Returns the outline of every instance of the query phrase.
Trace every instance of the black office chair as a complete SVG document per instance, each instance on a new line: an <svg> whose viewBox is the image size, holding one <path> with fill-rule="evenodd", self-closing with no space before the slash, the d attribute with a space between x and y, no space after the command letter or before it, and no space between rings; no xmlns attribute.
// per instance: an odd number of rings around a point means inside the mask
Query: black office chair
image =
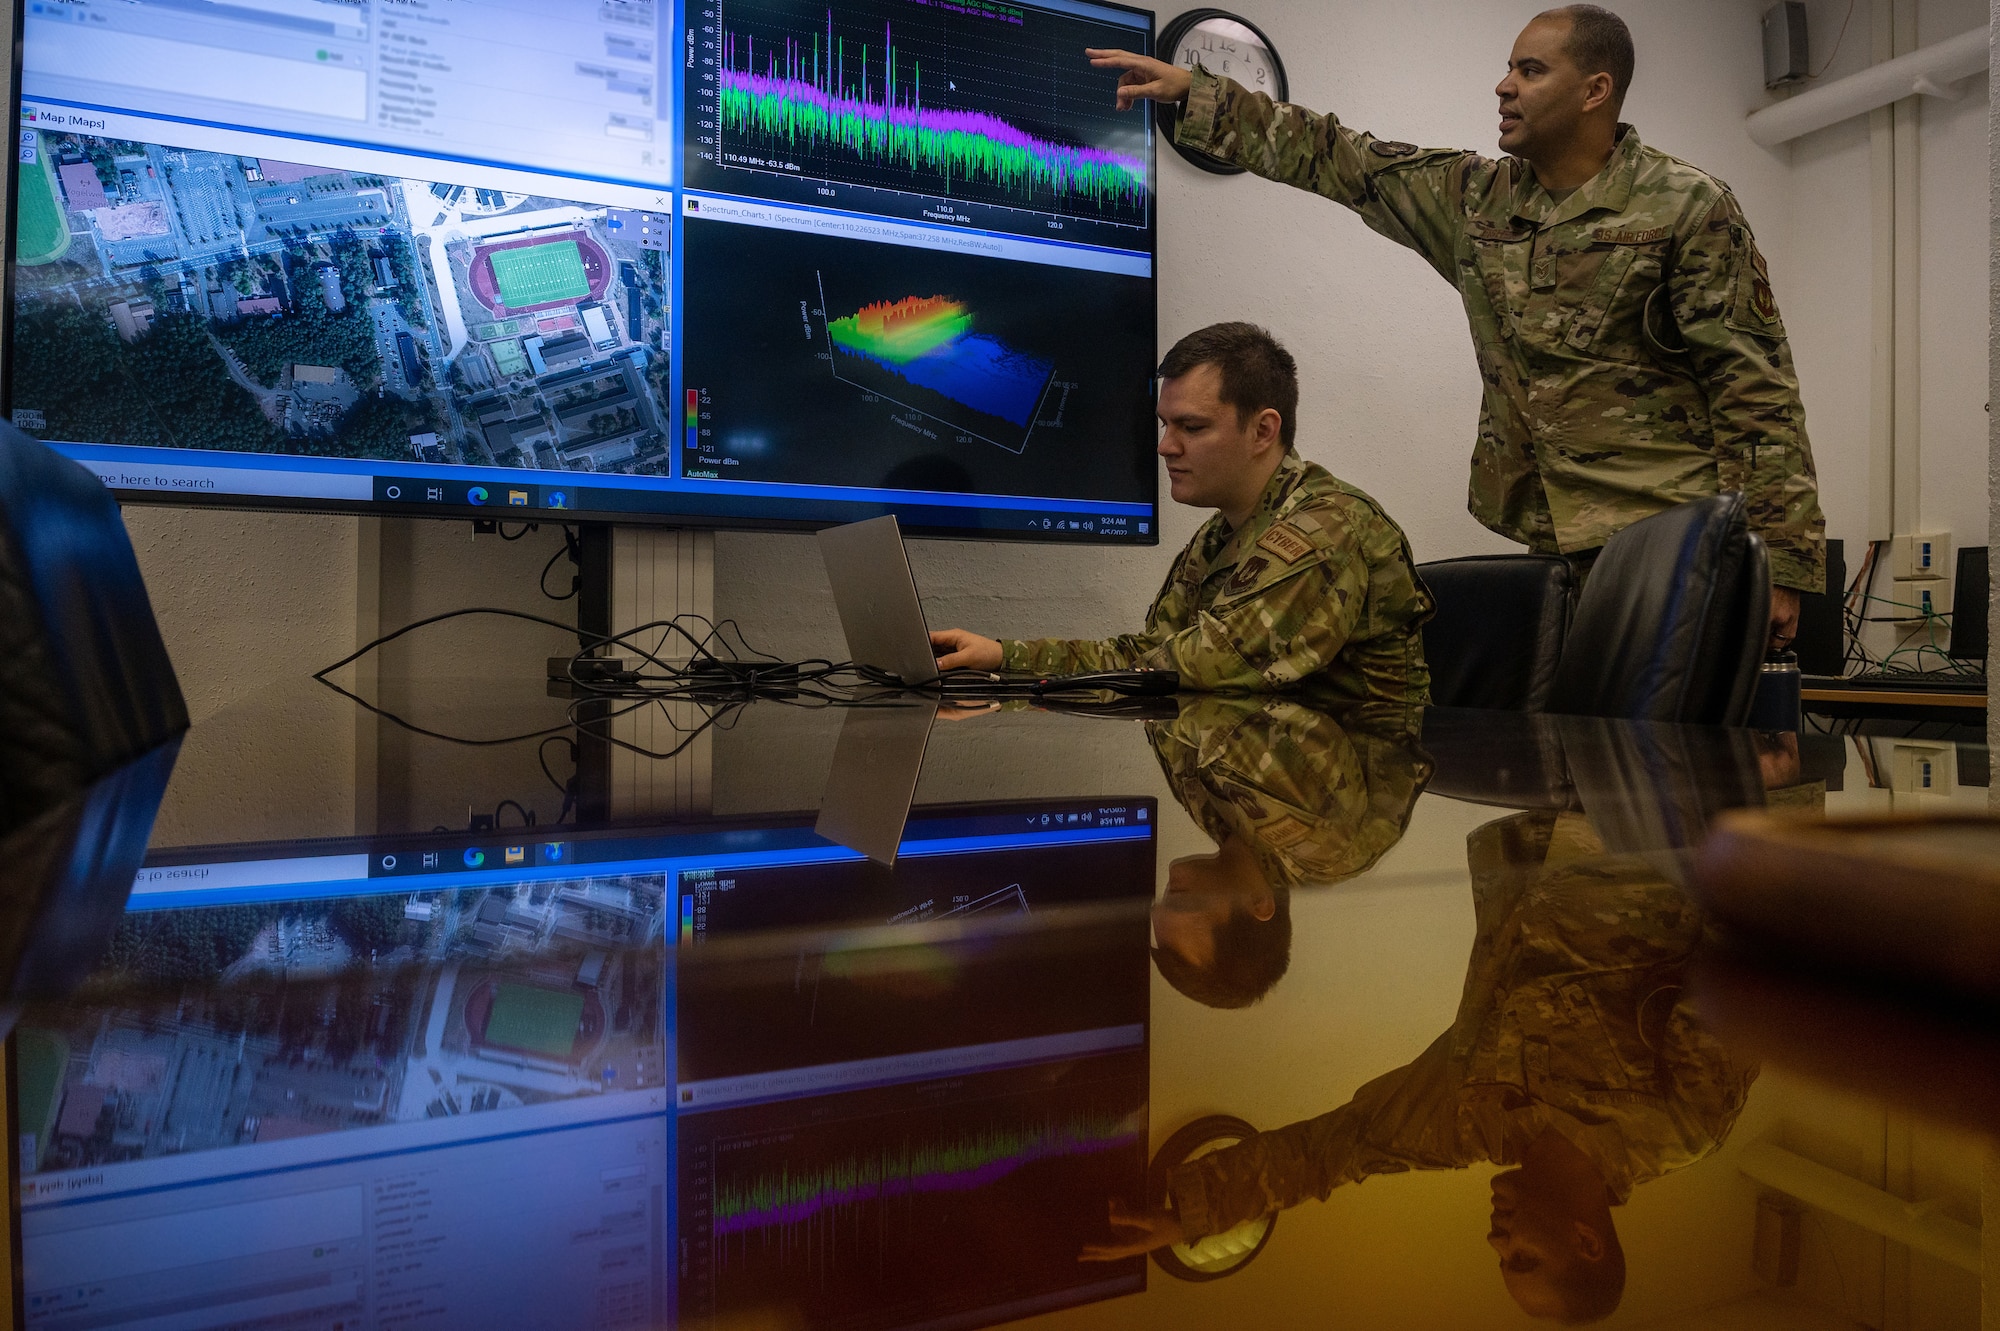
<svg viewBox="0 0 2000 1331"><path fill-rule="evenodd" d="M18 1000L61 995L75 985L100 957L122 914L188 722L187 711L117 506L95 475L6 424L0 422L0 1036L18 1014Z"/></svg>
<svg viewBox="0 0 2000 1331"><path fill-rule="evenodd" d="M1556 713L1704 724L1742 725L1748 717L1768 636L1770 585L1768 560L1762 541L1748 531L1742 494L1730 493L1682 504L1622 529L1607 542L1584 586L1556 674L1547 709Z"/></svg>
<svg viewBox="0 0 2000 1331"><path fill-rule="evenodd" d="M116 503L94 475L11 426L0 423L0 835L12 831L82 794L112 772L176 739L188 726L187 711Z"/></svg>
<svg viewBox="0 0 2000 1331"><path fill-rule="evenodd" d="M1531 555L1495 555L1458 558L1423 564L1417 570L1437 606L1434 616L1424 627L1424 648L1432 676L1431 699L1436 706L1529 711L1545 710L1575 604L1575 579L1569 564L1558 557Z"/></svg>
<svg viewBox="0 0 2000 1331"><path fill-rule="evenodd" d="M1462 802L1525 810L1564 810L1576 807L1576 794L1563 751L1559 717L1530 712L1433 706L1424 710L1421 745L1436 767L1427 790Z"/></svg>

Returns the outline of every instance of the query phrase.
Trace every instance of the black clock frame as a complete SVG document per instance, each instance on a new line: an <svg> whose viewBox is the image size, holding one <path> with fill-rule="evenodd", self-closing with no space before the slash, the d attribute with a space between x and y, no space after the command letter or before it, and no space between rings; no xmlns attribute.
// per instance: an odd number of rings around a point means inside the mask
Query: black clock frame
<svg viewBox="0 0 2000 1331"><path fill-rule="evenodd" d="M1289 82L1282 60L1275 46L1261 28L1240 14L1220 8L1204 7L1186 11L1170 20L1161 31L1154 48L1167 63L1175 63L1170 57L1184 35L1204 21L1219 18L1239 24L1254 33L1269 55L1276 83L1273 93L1277 100L1289 100ZM1156 124L1160 135L1184 160L1205 171L1218 175L1240 174L1245 169L1178 144L1173 136L1180 109L1178 105L1161 103L1155 105Z"/></svg>

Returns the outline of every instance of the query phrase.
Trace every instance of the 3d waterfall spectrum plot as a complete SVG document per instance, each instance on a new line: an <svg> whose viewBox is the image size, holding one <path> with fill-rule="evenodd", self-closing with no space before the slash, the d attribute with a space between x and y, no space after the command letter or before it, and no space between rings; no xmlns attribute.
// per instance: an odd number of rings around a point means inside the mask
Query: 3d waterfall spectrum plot
<svg viewBox="0 0 2000 1331"><path fill-rule="evenodd" d="M1050 361L1012 349L998 339L975 330L975 316L965 304L944 294L873 302L848 315L827 319L827 335L832 348L836 376L915 408L1010 451L1021 452L1055 368Z"/></svg>

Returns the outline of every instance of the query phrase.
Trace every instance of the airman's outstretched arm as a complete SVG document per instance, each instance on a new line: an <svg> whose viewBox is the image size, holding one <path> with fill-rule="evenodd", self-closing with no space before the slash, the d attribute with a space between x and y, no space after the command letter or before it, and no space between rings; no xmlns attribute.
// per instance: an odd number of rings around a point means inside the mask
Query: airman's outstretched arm
<svg viewBox="0 0 2000 1331"><path fill-rule="evenodd" d="M1175 142L1276 181L1318 193L1356 211L1371 229L1419 252L1447 281L1458 282L1455 254L1469 170L1480 161L1474 154L1453 150L1423 150L1348 128L1336 117L1275 100L1199 68L1189 71L1129 51L1088 50L1094 66L1124 70L1117 92L1120 110L1142 100L1183 104Z"/></svg>

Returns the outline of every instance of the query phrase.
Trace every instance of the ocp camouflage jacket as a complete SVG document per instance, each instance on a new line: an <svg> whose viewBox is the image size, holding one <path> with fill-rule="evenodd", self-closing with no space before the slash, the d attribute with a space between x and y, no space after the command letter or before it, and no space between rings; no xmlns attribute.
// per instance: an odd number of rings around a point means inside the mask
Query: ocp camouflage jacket
<svg viewBox="0 0 2000 1331"><path fill-rule="evenodd" d="M1277 181L1321 194L1357 212L1371 229L1416 251L1461 293L1485 391L1469 487L1469 510L1484 525L1541 553L1594 550L1625 525L1690 499L1736 489L1748 495L1751 526L1768 544L1775 583L1815 592L1824 582L1824 524L1791 354L1761 254L1728 186L1685 162L1643 146L1635 129L1621 124L1614 155L1599 174L1559 202L1539 184L1525 161L1386 141L1196 69L1176 141Z"/></svg>
<svg viewBox="0 0 2000 1331"><path fill-rule="evenodd" d="M1207 521L1179 555L1148 614L1144 632L1102 640L1003 640L1003 666L1009 670L1059 673L1143 667L1177 670L1188 690L1257 692L1290 689L1310 679L1317 696L1332 701L1381 704L1414 716L1428 701L1429 678L1420 629L1434 605L1417 575L1404 533L1373 500L1316 465L1288 453L1242 527L1233 530L1219 514Z"/></svg>

